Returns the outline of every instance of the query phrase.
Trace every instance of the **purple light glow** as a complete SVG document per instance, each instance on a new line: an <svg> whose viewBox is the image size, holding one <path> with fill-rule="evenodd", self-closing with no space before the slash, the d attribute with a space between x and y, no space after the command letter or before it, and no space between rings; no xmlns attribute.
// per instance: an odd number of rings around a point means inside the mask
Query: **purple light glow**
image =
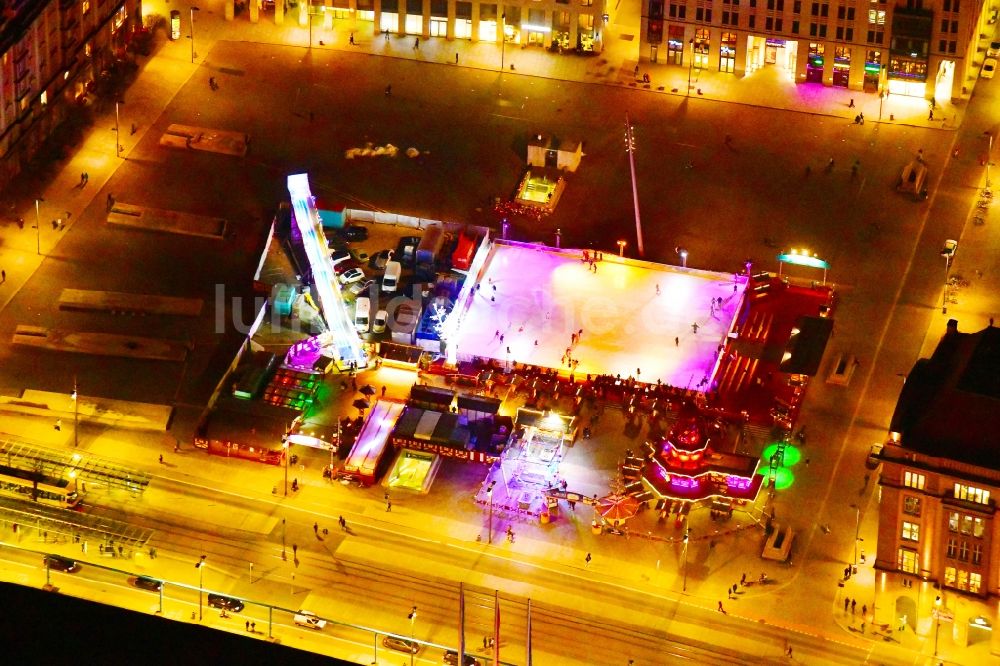
<svg viewBox="0 0 1000 666"><path fill-rule="evenodd" d="M726 483L730 488L738 490L744 490L750 487L751 479L731 475L726 478Z"/></svg>
<svg viewBox="0 0 1000 666"><path fill-rule="evenodd" d="M694 489L700 486L700 480L695 478L671 475L669 481L670 481L670 485L676 488L687 489Z"/></svg>
<svg viewBox="0 0 1000 666"><path fill-rule="evenodd" d="M494 243L479 279L479 289L466 291L466 303L456 304L456 310L468 312L454 339L459 359L474 356L529 363L569 372L570 368L562 360L571 344L571 333L585 331L570 353L578 363L575 375L598 374L632 376L645 382L695 388L704 376L711 380L716 367L719 344L723 344L739 310L746 284L742 276L734 282L733 274L702 271L677 271L670 267L630 261L606 254L593 273L577 251ZM724 301L720 309L710 305L717 297ZM497 332L505 336L501 343Z"/></svg>

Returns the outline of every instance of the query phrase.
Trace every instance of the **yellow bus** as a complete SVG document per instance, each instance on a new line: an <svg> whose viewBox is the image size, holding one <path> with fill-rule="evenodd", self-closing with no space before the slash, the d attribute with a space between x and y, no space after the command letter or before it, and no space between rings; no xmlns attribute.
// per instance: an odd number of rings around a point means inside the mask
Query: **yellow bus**
<svg viewBox="0 0 1000 666"><path fill-rule="evenodd" d="M54 478L39 472L0 465L0 494L65 508L75 508L82 502L82 495L78 490L77 480L73 478Z"/></svg>

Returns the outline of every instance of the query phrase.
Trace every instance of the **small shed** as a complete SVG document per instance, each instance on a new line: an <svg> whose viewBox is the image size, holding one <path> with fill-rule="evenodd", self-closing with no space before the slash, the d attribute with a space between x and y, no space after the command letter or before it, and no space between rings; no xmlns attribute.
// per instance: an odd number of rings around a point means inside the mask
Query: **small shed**
<svg viewBox="0 0 1000 666"><path fill-rule="evenodd" d="M563 138L543 133L534 133L529 140L527 150L527 161L530 166L554 168L571 172L575 172L579 165L582 157L582 142L576 139Z"/></svg>

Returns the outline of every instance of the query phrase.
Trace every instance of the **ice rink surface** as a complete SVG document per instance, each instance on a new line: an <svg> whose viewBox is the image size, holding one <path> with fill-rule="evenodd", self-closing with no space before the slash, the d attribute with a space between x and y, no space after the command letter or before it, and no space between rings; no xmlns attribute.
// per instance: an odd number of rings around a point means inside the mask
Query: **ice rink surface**
<svg viewBox="0 0 1000 666"><path fill-rule="evenodd" d="M593 271L579 251L515 244L493 243L479 287L471 292L472 301L456 337L458 357L473 355L560 369L564 373L571 372L565 355L577 361L575 375L597 374L620 375L651 383L658 381L683 388L697 388L704 378L711 379L719 351L735 319L746 287L746 276L684 269L620 259L606 254ZM583 329L578 341L574 344L571 336ZM721 306L712 305L721 297Z"/></svg>

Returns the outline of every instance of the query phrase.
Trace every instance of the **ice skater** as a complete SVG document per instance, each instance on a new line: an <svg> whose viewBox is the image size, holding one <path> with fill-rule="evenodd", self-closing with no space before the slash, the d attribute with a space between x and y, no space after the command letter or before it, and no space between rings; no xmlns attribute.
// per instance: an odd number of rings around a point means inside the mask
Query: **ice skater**
<svg viewBox="0 0 1000 666"><path fill-rule="evenodd" d="M656 284L655 289L656 295L660 295L661 292L659 284Z"/></svg>

